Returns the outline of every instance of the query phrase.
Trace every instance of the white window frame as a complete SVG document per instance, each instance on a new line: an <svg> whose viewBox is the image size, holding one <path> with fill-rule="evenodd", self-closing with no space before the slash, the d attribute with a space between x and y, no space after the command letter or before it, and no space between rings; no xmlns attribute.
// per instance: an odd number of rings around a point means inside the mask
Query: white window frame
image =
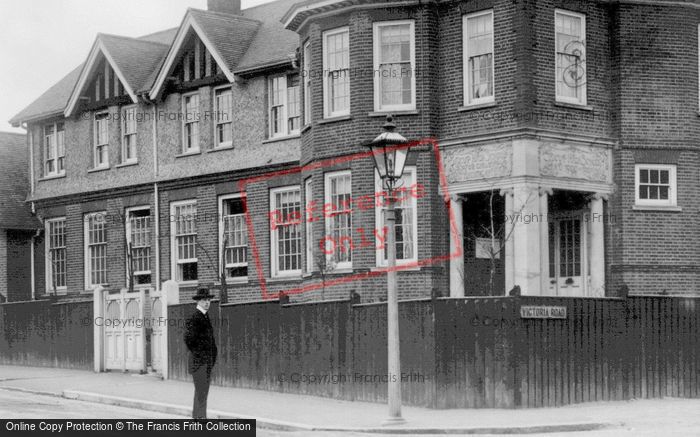
<svg viewBox="0 0 700 437"><path fill-rule="evenodd" d="M132 242L131 230L131 223L130 216L132 212L149 210L151 222L149 224L149 228L152 226L153 214L150 206L138 206L125 209L125 232L127 247L128 251L128 244ZM149 230L149 266L152 269L140 271L135 271L133 275L151 275L151 282L147 284L138 284L134 280L134 287L146 287L153 283L153 274L151 260L153 256L153 233ZM128 258L126 258L125 263L127 275L126 282L128 287Z"/></svg>
<svg viewBox="0 0 700 437"><path fill-rule="evenodd" d="M409 192L405 192L400 196L405 197L409 197L414 214L413 221L413 257L409 259L396 259L397 266L409 264L413 263L417 263L417 256L418 246L417 242L418 236L418 219L417 200L415 196L411 196ZM386 267L388 263L384 255L385 251L380 241L374 237L377 245L376 254L376 263L377 267ZM406 166L404 170L403 177L410 175L411 183L406 186L407 190L412 185L417 183L417 170L416 166ZM382 206L375 206L375 227L376 231L382 233L384 225L382 221L381 211L386 208ZM382 181L375 169L375 189L377 193L385 192Z"/></svg>
<svg viewBox="0 0 700 437"><path fill-rule="evenodd" d="M219 218L220 216L218 231L218 254L217 258L219 262L219 268L218 266L219 276L222 273L221 268L223 263L220 258L223 253L222 249L223 245L225 225L224 220L224 202L228 200L237 199L241 199L246 204L245 200L246 196L244 193L238 193L234 194L219 196L218 203ZM246 234L246 261L242 263L238 263L226 264L225 269L240 267L249 267L249 264L247 260L249 252L249 245L247 223L243 226ZM227 271L226 275L227 281L236 282L248 282L248 275L244 276L229 276ZM242 214L244 222L246 221L245 213Z"/></svg>
<svg viewBox="0 0 700 437"><path fill-rule="evenodd" d="M213 93L214 112L216 116L214 127L214 148L220 149L221 148L229 148L233 146L233 91L232 86L225 86L214 88ZM224 93L228 92L230 101L229 116L229 120L221 120L220 117L221 113L217 97L217 93ZM219 142L219 126L226 126L227 124L230 131L230 141Z"/></svg>
<svg viewBox="0 0 700 437"><path fill-rule="evenodd" d="M93 118L94 128L93 151L93 161L94 169L100 169L109 168L109 112L105 111L94 113L94 120ZM103 119L106 124L107 135L106 143L99 144L99 122L98 117L102 116L107 116ZM105 162L99 164L98 157L98 148L101 148L104 147L106 151L105 156Z"/></svg>
<svg viewBox="0 0 700 437"><path fill-rule="evenodd" d="M304 182L304 207L305 240L306 258L306 272L310 274L313 272L315 264L313 236L313 223L314 217L310 216L309 215L311 204L309 203L313 201L313 192L312 177L308 177Z"/></svg>
<svg viewBox="0 0 700 437"><path fill-rule="evenodd" d="M304 71L302 73L303 84L304 90L303 89L304 107L304 126L310 125L311 121L311 52L310 43L308 40L303 47L303 67Z"/></svg>
<svg viewBox="0 0 700 437"><path fill-rule="evenodd" d="M635 183L634 187L635 191L635 205L640 206L665 207L677 207L677 166L672 164L635 164ZM664 170L669 171L669 199L641 199L639 194L640 182L640 170Z"/></svg>
<svg viewBox="0 0 700 437"><path fill-rule="evenodd" d="M56 294L65 294L67 291L67 267L68 263L67 254L67 243L66 239L67 235L67 224L66 217L55 217L50 219L45 220L44 224L45 228L45 260L45 279L46 277L45 285L46 293L49 294L53 293L53 279L51 239L52 235L50 231L52 223L63 222L63 246L59 246L59 249L62 249L64 253L64 270L63 275L65 279L66 285L56 287Z"/></svg>
<svg viewBox="0 0 700 437"><path fill-rule="evenodd" d="M555 98L557 102L565 103L583 106L587 105L587 84L586 53L586 48L585 44L586 38L586 18L585 14L578 13L561 9L555 9L554 22L554 70L555 80L554 84L555 88ZM556 34L557 19L558 15L565 15L571 17L577 18L581 20L581 35L579 35L582 48L582 67L584 72L583 77L583 83L581 87L581 95L580 99L563 96L558 95L558 88L557 84L559 79L558 64L558 58Z"/></svg>
<svg viewBox="0 0 700 437"><path fill-rule="evenodd" d="M375 112L384 112L414 110L416 109L416 59L415 36L415 20L395 20L391 21L373 22L373 36L374 96L374 108ZM381 27L396 25L406 25L407 23L410 27L411 82L411 98L412 100L410 104L391 105L381 105L381 78L379 73L380 65L379 59L380 45L380 40L379 36Z"/></svg>
<svg viewBox="0 0 700 437"><path fill-rule="evenodd" d="M137 105L131 105L123 108L122 139L122 163L127 164L137 163L138 161L137 155L138 151L137 149L138 127L136 120ZM127 154L128 148L127 141L129 140L129 136L132 143L133 156L129 159ZM128 131L128 126L129 118L133 118L133 132Z"/></svg>
<svg viewBox="0 0 700 437"><path fill-rule="evenodd" d="M183 116L182 123L182 147L181 151L182 155L196 154L201 152L200 151L201 127L199 121L201 110L201 99L199 93L197 91L188 93L182 95L182 112ZM188 120L187 99L196 96L197 100L197 111L193 120ZM192 125L196 126L196 140L191 148L187 148L187 125Z"/></svg>
<svg viewBox="0 0 700 437"><path fill-rule="evenodd" d="M463 16L463 71L464 93L464 106L487 104L495 102L495 56L494 41L495 37L494 20L494 16L493 9L491 9L477 12ZM479 18L489 14L491 21L492 30L491 39L491 95L486 97L471 99L471 93L472 85L470 80L471 72L469 65L469 60L471 56L469 52L469 29L468 24L470 19Z"/></svg>
<svg viewBox="0 0 700 437"><path fill-rule="evenodd" d="M351 170L343 170L341 171L329 172L324 174L324 205L332 204L330 188L332 178L350 176L350 186L352 187L352 175ZM350 252L350 261L335 262L334 269L339 270L350 270L353 268L352 259L352 212L353 212L351 204L348 214L350 215L350 225L349 229L350 235L350 247L347 248ZM331 217L327 217L324 211L325 221L325 237L333 237L332 221ZM327 262L332 262L334 254L326 254ZM340 241L334 241L336 248L340 246ZM350 203L352 203L352 188L350 189Z"/></svg>
<svg viewBox="0 0 700 437"><path fill-rule="evenodd" d="M299 269L291 270L279 270L279 263L278 242L278 229L273 229L270 225L270 243L271 265L271 276L274 278L280 278L299 277L302 273L301 255L302 247L301 229L298 230L300 235L299 240ZM301 187L298 185L292 185L288 186L274 188L269 190L270 202L270 212L276 211L278 207L276 203L276 194L282 192L299 191L300 203L300 214L302 213L301 194ZM300 224L295 226L301 227Z"/></svg>
<svg viewBox="0 0 700 437"><path fill-rule="evenodd" d="M43 125L42 128L44 161L44 177L61 176L65 175L65 122L56 122ZM54 171L48 171L48 161L54 161ZM49 127L53 128L53 135L46 135L46 129ZM60 138L63 145L62 150L62 154L60 154L59 139ZM64 126L61 131L62 135L59 136L58 126L60 125ZM59 161L63 163L63 169L59 168ZM50 141L50 145L46 143Z"/></svg>
<svg viewBox="0 0 700 437"><path fill-rule="evenodd" d="M109 270L109 252L108 225L106 218L107 216L106 211L87 213L83 215L84 241L84 256L85 290L93 290L97 285L108 286ZM92 245L105 245L105 282L93 283L92 278L93 269L92 268L92 260L90 254L90 249ZM90 221L92 217L96 217L101 215L103 217L104 225L103 231L105 238L105 242L90 244Z"/></svg>
<svg viewBox="0 0 700 437"><path fill-rule="evenodd" d="M301 129L289 130L288 91L288 76L296 73L285 73L267 77L268 91L268 127L269 139L282 138L299 134ZM280 105L275 105L281 107L282 130L276 134L273 130L272 117L272 111L273 107L272 103L273 87L274 80L280 78L284 79L280 81L281 86L280 91L282 95L282 101ZM300 76L300 88L302 87ZM300 126L301 124L301 114L300 115ZM301 106L298 110L301 112ZM300 96L302 91L301 89L300 89Z"/></svg>
<svg viewBox="0 0 700 437"><path fill-rule="evenodd" d="M195 215L194 219L196 232L195 235L195 256L198 252L197 248L198 240L198 230L196 225L197 209L197 199L188 199L190 200L175 201L170 203L170 222L171 264L171 279L172 279L180 284L191 285L198 284L200 275L198 257L180 260L178 259L177 242L177 219L176 212L178 207L189 205L195 205ZM191 263L197 263L197 280L180 280L179 264L188 264Z"/></svg>
<svg viewBox="0 0 700 437"><path fill-rule="evenodd" d="M330 118L349 115L350 113L350 74L349 76L350 62L349 33L349 27L345 26L323 32L322 40L323 42L323 92L324 118ZM330 100L331 96L329 83L331 79L331 73L329 65L328 52L328 38L334 36L344 33L348 35L347 68L348 94L348 103L347 108L342 110L332 111L332 106Z"/></svg>

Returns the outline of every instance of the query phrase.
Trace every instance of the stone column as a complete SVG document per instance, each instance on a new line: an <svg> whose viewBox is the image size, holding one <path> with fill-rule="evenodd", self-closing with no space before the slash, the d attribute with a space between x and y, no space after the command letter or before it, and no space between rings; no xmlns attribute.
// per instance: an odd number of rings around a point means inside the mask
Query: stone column
<svg viewBox="0 0 700 437"><path fill-rule="evenodd" d="M608 199L605 194L597 193L592 196L590 203L590 248L589 252L590 268L590 286L589 295L595 297L605 297L605 263L604 240L604 228L603 201Z"/></svg>
<svg viewBox="0 0 700 437"><path fill-rule="evenodd" d="M541 284L542 273L541 264L541 230L539 221L544 219L540 214L540 199L538 187L526 183L514 186L513 205L514 222L511 237L513 241L514 267L514 284L520 286L522 295L542 295Z"/></svg>
<svg viewBox="0 0 700 437"><path fill-rule="evenodd" d="M540 231L540 255L541 277L540 285L541 289L540 294L544 295L548 294L550 277L549 279L549 227L548 204L548 199L553 193L552 189L545 187L539 187L539 211L541 215L539 223Z"/></svg>
<svg viewBox="0 0 700 437"><path fill-rule="evenodd" d="M500 190L500 195L505 197L504 240L504 248L505 254L503 254L505 274L505 292L509 291L515 285L514 280L514 253L513 230L514 223L513 194L513 189L511 188Z"/></svg>
<svg viewBox="0 0 700 437"><path fill-rule="evenodd" d="M105 292L102 286L98 285L93 290L93 320L90 321L93 324L94 370L97 374L105 370L105 356L104 333L104 313L105 309L104 302L104 294Z"/></svg>
<svg viewBox="0 0 700 437"><path fill-rule="evenodd" d="M465 297L464 281L465 279L464 264L463 229L463 199L457 195L450 195L449 204L450 221L449 225L450 233L450 297Z"/></svg>

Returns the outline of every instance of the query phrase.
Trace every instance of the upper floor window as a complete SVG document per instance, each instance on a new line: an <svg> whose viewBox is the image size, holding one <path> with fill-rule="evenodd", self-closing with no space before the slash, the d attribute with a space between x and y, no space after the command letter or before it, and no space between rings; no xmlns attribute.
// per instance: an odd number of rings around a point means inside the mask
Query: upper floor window
<svg viewBox="0 0 700 437"><path fill-rule="evenodd" d="M44 176L56 176L65 174L65 148L64 123L56 123L44 126Z"/></svg>
<svg viewBox="0 0 700 437"><path fill-rule="evenodd" d="M299 185L289 187L277 188L270 191L270 198L271 259L272 277L286 276L297 276L301 274L301 198Z"/></svg>
<svg viewBox="0 0 700 437"><path fill-rule="evenodd" d="M233 113L232 108L232 92L231 88L222 88L215 91L216 134L215 147L228 147L232 146L232 117Z"/></svg>
<svg viewBox="0 0 700 437"><path fill-rule="evenodd" d="M349 76L349 29L346 27L325 32L323 33L323 70L325 77L323 89L324 91L324 116L327 117L346 115L350 113Z"/></svg>
<svg viewBox="0 0 700 437"><path fill-rule="evenodd" d="M89 289L97 285L103 285L108 282L107 275L107 233L105 216L105 212L85 214L84 222L85 262L85 278L86 288Z"/></svg>
<svg viewBox="0 0 700 437"><path fill-rule="evenodd" d="M374 23L374 81L375 111L404 110L410 110L415 109L415 33L413 20Z"/></svg>
<svg viewBox="0 0 700 437"><path fill-rule="evenodd" d="M303 73L302 71L304 86L304 125L308 125L311 121L311 55L310 42L306 42L303 47Z"/></svg>
<svg viewBox="0 0 700 437"><path fill-rule="evenodd" d="M109 113L99 113L95 115L95 123L94 128L95 132L94 147L93 156L94 154L94 168L104 168L109 167L109 155L108 151L109 143Z"/></svg>
<svg viewBox="0 0 700 437"><path fill-rule="evenodd" d="M567 103L586 105L586 89L585 16L577 13L559 10L555 12L556 76L556 100Z"/></svg>
<svg viewBox="0 0 700 437"><path fill-rule="evenodd" d="M140 207L127 210L126 232L127 244L127 272L130 272L134 279L134 284L151 284L151 216L149 207Z"/></svg>
<svg viewBox="0 0 700 437"><path fill-rule="evenodd" d="M172 274L175 280L179 282L194 281L198 279L197 236L196 216L197 214L197 206L196 201L192 201L172 202L171 207L171 245Z"/></svg>
<svg viewBox="0 0 700 437"><path fill-rule="evenodd" d="M63 217L50 219L45 221L46 243L46 275L47 279L46 284L47 292L56 292L66 290L66 273L67 269L66 246L66 219Z"/></svg>
<svg viewBox="0 0 700 437"><path fill-rule="evenodd" d="M200 117L199 108L199 96L196 92L192 94L183 95L183 111L184 115L183 120L183 154L199 152L199 121Z"/></svg>
<svg viewBox="0 0 700 437"><path fill-rule="evenodd" d="M395 243L397 264L404 264L417 261L417 223L416 219L417 205L417 197L404 195L398 196L400 200L395 206ZM385 225L386 202L382 202L376 209L376 228L382 231L377 236L377 266L387 266L387 258L386 243L388 230ZM416 185L416 167L407 167L398 185L407 189L412 188ZM377 194L384 192L381 179L375 170L375 185Z"/></svg>
<svg viewBox="0 0 700 437"><path fill-rule="evenodd" d="M269 109L270 137L280 137L299 133L300 125L300 93L299 74L290 74L286 75L276 76L269 79Z"/></svg>
<svg viewBox="0 0 700 437"><path fill-rule="evenodd" d="M333 267L340 269L352 269L352 263L352 192L351 188L352 180L350 171L340 171L342 172L329 173L325 175L325 195L324 210L329 209L325 206L330 205L328 214L324 211L326 217L326 228L325 251L328 259Z"/></svg>
<svg viewBox="0 0 700 437"><path fill-rule="evenodd" d="M133 163L137 162L137 147L136 143L137 133L136 108L137 107L133 106L125 109L123 115L123 130L122 153L122 163Z"/></svg>
<svg viewBox="0 0 700 437"><path fill-rule="evenodd" d="M468 15L463 17L464 47L464 85L465 105L488 103L494 101L494 50L493 27L493 12L491 10Z"/></svg>
<svg viewBox="0 0 700 437"><path fill-rule="evenodd" d="M644 164L639 164L635 166L635 184L636 190L635 201L636 205L645 206L676 206L677 197L676 166L672 165Z"/></svg>
<svg viewBox="0 0 700 437"><path fill-rule="evenodd" d="M223 264L227 278L236 279L243 279L248 277L248 263L247 259L248 247L248 235L245 214L246 211L244 198L237 194L220 198L220 213L221 219L220 230L220 247L222 248Z"/></svg>

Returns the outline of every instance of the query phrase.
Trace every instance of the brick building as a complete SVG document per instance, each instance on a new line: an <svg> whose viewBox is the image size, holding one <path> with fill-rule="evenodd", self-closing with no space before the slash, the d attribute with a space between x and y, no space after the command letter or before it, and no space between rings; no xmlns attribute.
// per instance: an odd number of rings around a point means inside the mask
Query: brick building
<svg viewBox="0 0 700 437"><path fill-rule="evenodd" d="M30 191L28 172L28 152L25 135L12 133L0 132L0 302L11 302L31 300L35 291L32 287L31 267L32 261L36 254L33 250L33 246L40 236L37 232L40 228L40 224L31 214L30 206L24 202Z"/></svg>
<svg viewBox="0 0 700 437"><path fill-rule="evenodd" d="M184 298L199 285L218 285L221 271L227 273L228 301L258 300L263 286L271 294L310 286L315 290L293 296L300 300L345 297L351 289L369 301L383 299L386 279L377 273L383 264L381 208L348 207L354 200L375 194L377 183L370 157L350 159L381 131L387 114L393 114L400 133L411 139L435 138L440 146L440 159L424 144L410 154L404 187L422 187L421 195L401 203L396 237L399 261L408 267L398 275L401 297L428 296L433 289L444 295L502 295L517 284L524 294L591 296L615 295L624 283L632 293L696 292L699 264L693 190L697 181L698 91L698 10L693 4L659 1L395 1L390 5L362 0L324 1L280 0L242 11L238 1L211 0L207 11L189 9L179 27L137 39L99 34L85 62L11 121L27 127L32 185L30 198L45 233L35 265L36 291L69 295L85 293L98 284L114 289L133 284L157 287L168 278L179 281ZM313 202L332 205L329 213L307 214ZM427 262L450 254L450 261Z"/></svg>

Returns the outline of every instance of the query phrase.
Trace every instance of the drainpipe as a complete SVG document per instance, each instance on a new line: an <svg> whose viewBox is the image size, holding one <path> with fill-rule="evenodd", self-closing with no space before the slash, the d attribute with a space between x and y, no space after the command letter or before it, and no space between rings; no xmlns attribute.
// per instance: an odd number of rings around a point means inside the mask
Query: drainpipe
<svg viewBox="0 0 700 437"><path fill-rule="evenodd" d="M160 213L159 200L158 173L157 124L157 104L149 99L147 102L153 104L153 121L152 132L153 160L154 182L155 224L155 232L156 236L155 241L155 275L156 291L160 291L161 287L160 274ZM144 95L147 100L147 95Z"/></svg>
<svg viewBox="0 0 700 437"><path fill-rule="evenodd" d="M40 235L42 231L41 228L36 230L36 233L31 237L30 258L30 270L31 276L30 274L31 286L31 300L36 300L35 267L35 246L36 240ZM32 207L34 204L32 201Z"/></svg>

